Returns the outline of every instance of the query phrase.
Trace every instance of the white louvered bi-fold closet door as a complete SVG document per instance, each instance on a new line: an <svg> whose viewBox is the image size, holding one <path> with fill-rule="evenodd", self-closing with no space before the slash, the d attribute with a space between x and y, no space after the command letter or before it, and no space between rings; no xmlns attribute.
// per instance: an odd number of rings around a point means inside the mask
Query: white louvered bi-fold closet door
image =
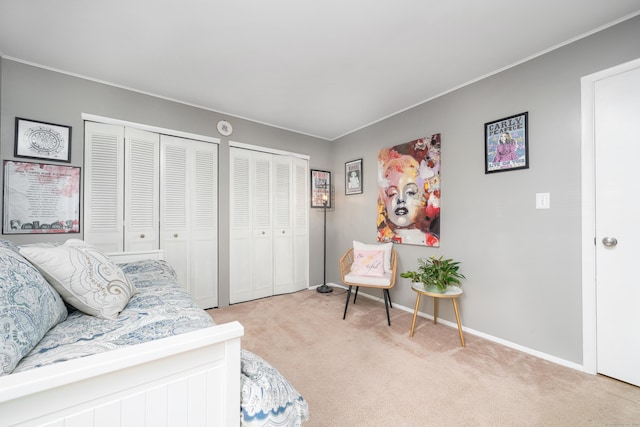
<svg viewBox="0 0 640 427"><path fill-rule="evenodd" d="M288 156L281 156L275 155L273 159L274 186L274 201L273 216L274 226L273 230L274 278L274 294L290 293L293 289L294 266L292 261L294 257L292 207L291 203L293 187L292 176L292 158Z"/></svg>
<svg viewBox="0 0 640 427"><path fill-rule="evenodd" d="M293 190L292 188L293 198L292 204L293 210L292 214L293 224L293 255L294 259L293 264L293 286L291 291L296 291L308 288L309 284L309 195L310 188L308 160L299 158L292 158L293 172L292 176Z"/></svg>
<svg viewBox="0 0 640 427"><path fill-rule="evenodd" d="M230 201L231 205L230 238L230 302L234 303L251 300L273 295L273 275L272 188L271 155L264 153L232 147L230 151L231 159L230 172L231 178Z"/></svg>
<svg viewBox="0 0 640 427"><path fill-rule="evenodd" d="M230 302L235 303L277 294L288 293L308 287L308 160L286 155L278 155L231 147L231 166L230 277Z"/></svg>
<svg viewBox="0 0 640 427"><path fill-rule="evenodd" d="M125 231L124 251L130 251L154 250L159 248L159 153L160 139L159 134L126 127L125 132L125 197L124 201L125 211L124 217Z"/></svg>
<svg viewBox="0 0 640 427"><path fill-rule="evenodd" d="M203 309L218 306L218 237L217 233L218 155L217 144L163 135L120 125L85 122L85 240L108 252L165 249L165 258L176 270L179 281Z"/></svg>
<svg viewBox="0 0 640 427"><path fill-rule="evenodd" d="M188 290L192 298L203 308L210 308L218 305L218 288L217 283L218 269L217 200L218 184L217 180L218 148L216 144L162 135L161 140L160 220L160 248L164 249L166 259L175 269L180 283Z"/></svg>
<svg viewBox="0 0 640 427"><path fill-rule="evenodd" d="M190 180L191 184L191 238L190 257L191 285L190 290L196 301L202 308L218 307L218 146L214 144L201 142L194 142Z"/></svg>
<svg viewBox="0 0 640 427"><path fill-rule="evenodd" d="M230 153L230 243L230 304L252 300L252 273L250 252L252 247L252 224L250 211L252 203L250 192L250 175L251 151L231 148Z"/></svg>
<svg viewBox="0 0 640 427"><path fill-rule="evenodd" d="M272 189L271 154L252 152L251 187L250 191L252 206L251 212L252 216L253 233L251 254L252 260L252 299L262 298L273 295L273 268Z"/></svg>
<svg viewBox="0 0 640 427"><path fill-rule="evenodd" d="M274 253L274 294L294 292L308 287L308 198L308 160L297 157L273 155L274 189L274 205L273 209L274 233L273 243Z"/></svg>
<svg viewBox="0 0 640 427"><path fill-rule="evenodd" d="M124 128L120 126L90 122L86 122L85 126L84 215L84 239L106 252L120 252L124 250L123 220L124 181Z"/></svg>

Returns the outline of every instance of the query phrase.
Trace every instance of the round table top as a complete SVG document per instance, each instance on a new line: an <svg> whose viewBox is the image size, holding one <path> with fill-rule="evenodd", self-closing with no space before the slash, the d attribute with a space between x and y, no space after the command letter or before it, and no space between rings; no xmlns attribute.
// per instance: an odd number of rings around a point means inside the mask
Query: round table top
<svg viewBox="0 0 640 427"><path fill-rule="evenodd" d="M457 286L448 286L444 293L431 292L427 291L422 283L415 283L411 286L413 290L422 294L436 298L456 298L463 294L463 290Z"/></svg>

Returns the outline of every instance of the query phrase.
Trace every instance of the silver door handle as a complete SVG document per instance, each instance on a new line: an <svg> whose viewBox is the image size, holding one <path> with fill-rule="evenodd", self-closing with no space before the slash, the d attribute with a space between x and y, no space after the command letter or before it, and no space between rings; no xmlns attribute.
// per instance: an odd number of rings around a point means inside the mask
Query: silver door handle
<svg viewBox="0 0 640 427"><path fill-rule="evenodd" d="M603 245L607 247L615 247L617 244L618 243L616 238L612 237L604 237L602 240Z"/></svg>

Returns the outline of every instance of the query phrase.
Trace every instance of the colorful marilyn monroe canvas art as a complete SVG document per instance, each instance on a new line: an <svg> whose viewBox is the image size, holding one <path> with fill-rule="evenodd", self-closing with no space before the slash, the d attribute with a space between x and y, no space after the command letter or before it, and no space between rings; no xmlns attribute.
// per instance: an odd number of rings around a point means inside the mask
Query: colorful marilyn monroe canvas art
<svg viewBox="0 0 640 427"><path fill-rule="evenodd" d="M435 134L389 148L381 149L378 154L378 200L377 241L388 242L439 247L440 240L440 156L441 138L440 134Z"/></svg>

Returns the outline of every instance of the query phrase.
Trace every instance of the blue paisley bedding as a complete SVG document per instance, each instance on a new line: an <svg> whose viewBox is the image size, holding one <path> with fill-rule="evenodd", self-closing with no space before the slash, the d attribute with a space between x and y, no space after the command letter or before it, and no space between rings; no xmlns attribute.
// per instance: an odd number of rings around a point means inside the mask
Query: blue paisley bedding
<svg viewBox="0 0 640 427"><path fill-rule="evenodd" d="M135 344L167 337L211 326L215 324L206 312L198 308L186 292L176 281L173 269L165 261L142 261L123 265L122 269L138 290L117 318L110 320L87 315L68 306L69 314L66 321L60 323L51 329L43 338L20 362L13 372L18 372L58 362L103 352Z"/></svg>
<svg viewBox="0 0 640 427"><path fill-rule="evenodd" d="M135 286L137 292L117 318L112 320L87 315L70 307L67 319L50 329L35 347L22 359L13 372L18 372L55 363L188 332L215 325L210 316L196 305L185 290L177 282L174 270L164 261L146 260L121 265L123 271ZM279 372L262 359L246 350L241 351L241 418L243 426L298 426L308 418L308 405L304 399Z"/></svg>
<svg viewBox="0 0 640 427"><path fill-rule="evenodd" d="M241 425L246 426L300 426L303 421L309 419L309 411L307 402L278 371L258 356L246 350L241 351L241 370L242 374L241 389Z"/></svg>

